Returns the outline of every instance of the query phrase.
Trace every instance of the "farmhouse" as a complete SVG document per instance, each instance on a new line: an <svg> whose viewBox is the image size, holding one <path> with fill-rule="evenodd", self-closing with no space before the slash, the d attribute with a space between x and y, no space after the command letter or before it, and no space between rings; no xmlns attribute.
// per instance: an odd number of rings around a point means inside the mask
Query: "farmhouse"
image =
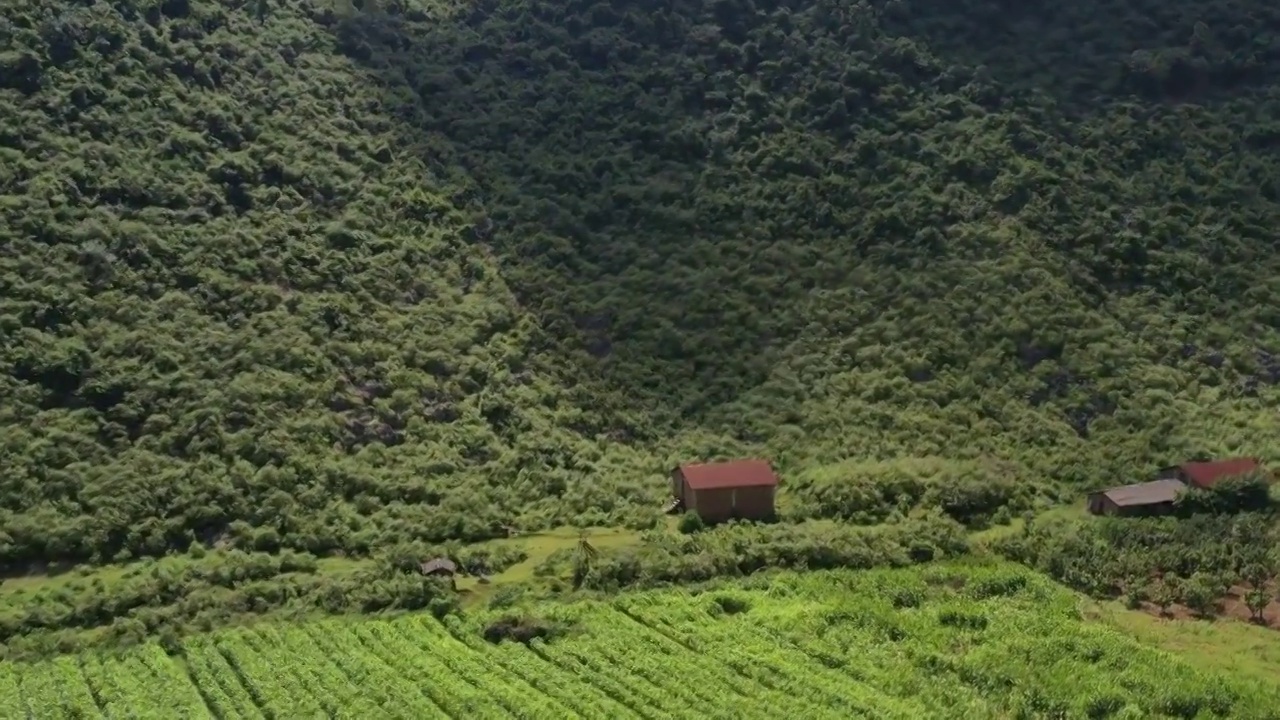
<svg viewBox="0 0 1280 720"><path fill-rule="evenodd" d="M456 574L457 570L456 564L448 558L440 557L432 560L420 563L419 568L422 575L427 576L452 576Z"/></svg>
<svg viewBox="0 0 1280 720"><path fill-rule="evenodd" d="M1178 495L1188 487L1176 479L1163 479L1150 482L1117 487L1088 495L1088 512L1098 515L1121 515L1125 516L1162 514L1170 512Z"/></svg>
<svg viewBox="0 0 1280 720"><path fill-rule="evenodd" d="M1261 462L1256 458L1231 458L1221 460L1202 462L1188 462L1162 469L1158 474L1158 479L1176 479L1189 486L1208 488L1225 479L1242 476L1262 471Z"/></svg>
<svg viewBox="0 0 1280 720"><path fill-rule="evenodd" d="M738 460L725 462L680 465L671 472L673 501L670 506L673 510L682 508L696 512L705 522L717 522L734 518L765 520L775 515L775 494L779 479L768 461L760 460Z"/></svg>
<svg viewBox="0 0 1280 720"><path fill-rule="evenodd" d="M1118 487L1089 494L1086 507L1090 513L1113 515L1138 515L1161 514L1170 512L1178 495L1189 488L1205 489L1212 487L1223 480L1265 471L1257 458L1231 458L1216 461L1188 462L1161 469L1155 481Z"/></svg>

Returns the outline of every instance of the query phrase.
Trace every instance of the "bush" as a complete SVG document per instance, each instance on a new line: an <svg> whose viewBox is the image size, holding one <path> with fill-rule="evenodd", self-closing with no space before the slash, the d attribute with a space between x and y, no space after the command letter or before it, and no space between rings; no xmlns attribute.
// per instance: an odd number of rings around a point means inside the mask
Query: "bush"
<svg viewBox="0 0 1280 720"><path fill-rule="evenodd" d="M489 624L483 631L483 636L486 641L494 644L498 644L504 641L512 641L527 645L534 639L550 640L562 630L557 625L536 619L525 617L508 616Z"/></svg>
<svg viewBox="0 0 1280 720"><path fill-rule="evenodd" d="M954 461L937 458L911 458L893 461L873 462L850 461L812 468L800 473L787 488L797 499L796 517L840 519L861 524L876 524L918 509L937 509L958 522L972 526L983 526L994 522L1005 521L1028 506L1036 490L1023 476L1019 466L973 461Z"/></svg>
<svg viewBox="0 0 1280 720"><path fill-rule="evenodd" d="M953 609L943 609L938 616L938 622L944 626L973 631L980 631L987 628L989 621L986 615L979 612Z"/></svg>
<svg viewBox="0 0 1280 720"><path fill-rule="evenodd" d="M696 534L612 552L601 552L585 585L594 590L615 590L636 585L672 582L699 582L718 577L742 576L769 569L865 568L910 565L921 561L913 550L925 546L931 548L930 558L957 556L969 551L963 527L949 519L936 517L882 527L732 524L715 527Z"/></svg>
<svg viewBox="0 0 1280 720"><path fill-rule="evenodd" d="M506 608L514 606L521 602L528 593L527 588L517 585L507 585L498 588L491 597L488 602L489 608Z"/></svg>
<svg viewBox="0 0 1280 720"><path fill-rule="evenodd" d="M702 518L697 512L691 510L684 513L680 519L678 525L679 532L686 534L692 534L704 530L706 526Z"/></svg>
<svg viewBox="0 0 1280 720"><path fill-rule="evenodd" d="M735 595L720 594L713 596L713 603L723 614L730 615L740 614L749 610L751 606L750 600L745 597Z"/></svg>
<svg viewBox="0 0 1280 720"><path fill-rule="evenodd" d="M1203 617L1212 614L1217 600L1221 593L1221 589L1214 579L1203 573L1195 573L1184 585L1182 589L1182 601L1190 610Z"/></svg>
<svg viewBox="0 0 1280 720"><path fill-rule="evenodd" d="M967 591L970 596L976 599L985 599L995 597L1007 597L1019 593L1027 584L1027 576L1020 574L1007 573L994 576L987 576L981 577L967 586Z"/></svg>
<svg viewBox="0 0 1280 720"><path fill-rule="evenodd" d="M1272 506L1270 482L1260 475L1251 475L1242 477L1226 479L1208 488L1191 488L1181 494L1175 501L1175 512L1182 517L1188 517L1199 514L1231 514L1267 511Z"/></svg>
<svg viewBox="0 0 1280 720"><path fill-rule="evenodd" d="M919 607L925 598L925 594L922 589L914 587L899 587L892 590L890 596L892 606L899 609Z"/></svg>

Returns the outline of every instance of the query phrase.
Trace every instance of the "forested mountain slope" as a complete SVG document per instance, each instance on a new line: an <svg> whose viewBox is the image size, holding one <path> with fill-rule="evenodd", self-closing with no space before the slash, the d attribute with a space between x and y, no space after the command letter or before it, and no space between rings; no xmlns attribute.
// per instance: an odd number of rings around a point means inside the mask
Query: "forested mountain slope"
<svg viewBox="0 0 1280 720"><path fill-rule="evenodd" d="M780 460L795 511L850 517L883 500L903 475L1004 488L979 502L999 506L1020 485L1077 487L1115 481L1196 452L1276 456L1280 278L1273 234L1280 225L1280 69L1280 12L1267 2L1102 4L774 1L384 3L358 9L302 0L8 3L0 32L0 134L0 564L154 554L195 540L359 554L388 541L484 537L505 524L641 521L665 492L661 474L677 458L760 452Z"/></svg>

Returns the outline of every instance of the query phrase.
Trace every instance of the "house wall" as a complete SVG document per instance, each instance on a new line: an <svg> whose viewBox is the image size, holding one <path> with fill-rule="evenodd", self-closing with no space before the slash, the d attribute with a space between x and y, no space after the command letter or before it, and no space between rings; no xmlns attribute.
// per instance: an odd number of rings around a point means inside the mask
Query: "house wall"
<svg viewBox="0 0 1280 720"><path fill-rule="evenodd" d="M1150 503L1138 505L1130 505L1117 508L1117 514L1128 517L1155 516L1170 514L1174 508L1173 502L1160 502L1158 503Z"/></svg>
<svg viewBox="0 0 1280 720"><path fill-rule="evenodd" d="M1126 505L1118 505L1103 492L1089 494L1087 502L1088 512L1095 515L1105 515L1131 517L1164 515L1172 512L1174 508L1173 502L1160 502Z"/></svg>
<svg viewBox="0 0 1280 720"><path fill-rule="evenodd" d="M678 468L671 473L671 491L673 496L681 500L688 507L690 502L686 497L686 484L681 470Z"/></svg>
<svg viewBox="0 0 1280 720"><path fill-rule="evenodd" d="M767 520L774 516L774 502L776 487L748 487L701 490L696 491L686 488L686 507L695 511L707 522L720 522L735 518L755 520Z"/></svg>
<svg viewBox="0 0 1280 720"><path fill-rule="evenodd" d="M1116 514L1118 507L1103 493L1099 492L1097 493L1092 493L1088 496L1087 505L1088 512L1095 515Z"/></svg>
<svg viewBox="0 0 1280 720"><path fill-rule="evenodd" d="M730 519L733 515L734 494L736 489L730 488L728 489L705 489L690 492L692 498L688 505L691 509L695 510L705 522L718 522Z"/></svg>
<svg viewBox="0 0 1280 720"><path fill-rule="evenodd" d="M755 520L764 520L771 519L775 513L775 497L776 487L769 486L751 487L737 489L734 501L735 514L739 517Z"/></svg>

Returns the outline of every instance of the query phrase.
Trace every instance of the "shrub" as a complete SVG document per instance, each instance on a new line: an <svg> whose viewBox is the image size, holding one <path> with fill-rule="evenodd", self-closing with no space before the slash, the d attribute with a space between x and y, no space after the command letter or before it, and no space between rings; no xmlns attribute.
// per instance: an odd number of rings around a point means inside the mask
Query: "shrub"
<svg viewBox="0 0 1280 720"><path fill-rule="evenodd" d="M697 512L690 510L683 514L678 524L678 531L685 534L692 534L703 530L706 526L702 518Z"/></svg>
<svg viewBox="0 0 1280 720"><path fill-rule="evenodd" d="M526 617L519 617L507 616L488 625L483 632L484 639L493 644L498 644L504 641L514 641L526 645L536 638L544 640L549 640L559 633L560 628L552 623Z"/></svg>
<svg viewBox="0 0 1280 720"><path fill-rule="evenodd" d="M733 595L721 594L713 597L713 601L715 605L723 614L730 615L740 614L749 610L751 606L750 600L744 597Z"/></svg>
<svg viewBox="0 0 1280 720"><path fill-rule="evenodd" d="M921 589L913 587L899 587L893 589L890 594L891 604L896 608L914 608L919 606L924 602L925 594Z"/></svg>

